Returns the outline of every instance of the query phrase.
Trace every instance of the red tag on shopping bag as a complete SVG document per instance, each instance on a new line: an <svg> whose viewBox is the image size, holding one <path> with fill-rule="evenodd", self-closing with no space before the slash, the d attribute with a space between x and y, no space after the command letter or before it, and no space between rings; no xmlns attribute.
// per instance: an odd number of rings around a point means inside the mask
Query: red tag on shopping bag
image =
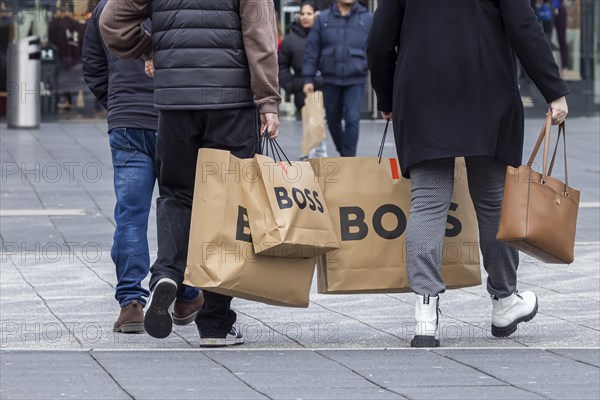
<svg viewBox="0 0 600 400"><path fill-rule="evenodd" d="M390 162L390 166L393 180L394 179L400 179L399 168L398 163L396 158L390 158L389 160Z"/></svg>

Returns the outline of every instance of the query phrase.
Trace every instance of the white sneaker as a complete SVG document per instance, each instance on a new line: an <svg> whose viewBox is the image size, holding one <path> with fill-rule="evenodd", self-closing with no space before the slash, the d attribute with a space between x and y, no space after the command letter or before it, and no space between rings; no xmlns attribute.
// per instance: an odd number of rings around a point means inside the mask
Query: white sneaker
<svg viewBox="0 0 600 400"><path fill-rule="evenodd" d="M536 315L538 308L538 303L536 295L533 292L528 291L521 293L514 293L508 297L499 299L492 295L493 312L492 313L492 325L491 332L494 337L505 337L509 336L517 330L517 325L522 322L530 321Z"/></svg>
<svg viewBox="0 0 600 400"><path fill-rule="evenodd" d="M321 158L326 158L328 157L327 150L327 144L325 140L324 140L318 144L315 148L310 151L306 157L306 159ZM303 160L301 157L301 162L306 160Z"/></svg>
<svg viewBox="0 0 600 400"><path fill-rule="evenodd" d="M411 341L411 347L439 347L440 345L438 324L439 314L439 296L420 295L416 295L415 321L414 337Z"/></svg>
<svg viewBox="0 0 600 400"><path fill-rule="evenodd" d="M327 144L325 140L323 140L314 150L315 152L314 157L317 158L326 158L328 157L327 150Z"/></svg>
<svg viewBox="0 0 600 400"><path fill-rule="evenodd" d="M237 345L244 343L244 339L241 333L234 327L232 327L229 333L223 338L210 338L201 336L200 341L200 347L223 347Z"/></svg>

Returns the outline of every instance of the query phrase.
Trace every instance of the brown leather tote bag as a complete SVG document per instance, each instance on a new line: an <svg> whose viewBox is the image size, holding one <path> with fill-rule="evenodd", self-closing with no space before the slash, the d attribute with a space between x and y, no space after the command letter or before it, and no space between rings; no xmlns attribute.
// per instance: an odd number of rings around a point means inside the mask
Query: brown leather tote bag
<svg viewBox="0 0 600 400"><path fill-rule="evenodd" d="M577 217L580 197L580 192L568 186L567 160L565 126L563 122L559 127L558 137L552 158L548 169L548 161L551 124L551 114L549 113L527 165L516 167L508 166L507 170L504 195L501 208L501 217L497 239L509 243L528 255L547 263L570 264L574 259L574 249ZM561 134L564 142L565 181L563 182L551 176ZM542 174L533 170L532 165L542 142L544 142L543 165Z"/></svg>

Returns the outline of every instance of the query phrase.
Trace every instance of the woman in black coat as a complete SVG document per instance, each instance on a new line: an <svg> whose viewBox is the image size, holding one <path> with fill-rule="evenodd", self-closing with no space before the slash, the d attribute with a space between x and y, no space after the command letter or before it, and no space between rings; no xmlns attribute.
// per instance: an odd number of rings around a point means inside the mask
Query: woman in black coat
<svg viewBox="0 0 600 400"><path fill-rule="evenodd" d="M288 93L294 95L294 103L299 111L304 105L305 96L303 92L304 81L302 77L302 69L306 40L311 27L314 23L316 14L316 10L311 3L303 3L300 14L298 19L291 24L289 32L285 37L280 46L278 62L279 64L279 76L280 86Z"/></svg>
<svg viewBox="0 0 600 400"><path fill-rule="evenodd" d="M303 91L304 81L302 70L304 58L305 46L309 31L314 24L316 16L316 8L313 2L302 2L299 18L291 24L290 31L285 37L281 44L279 51L279 79L280 85L286 92L294 95L294 102L298 112L304 107L306 95ZM327 157L326 141L323 141L309 154L309 158L313 156L322 157ZM315 88L320 91L322 87L322 80L319 76L315 78Z"/></svg>
<svg viewBox="0 0 600 400"><path fill-rule="evenodd" d="M492 299L492 335L507 336L516 331L518 323L530 320L537 311L537 297L531 292L516 293L518 251L495 238L498 227L507 165L518 166L522 160L524 129L523 107L517 83L514 52L552 109L553 124L562 123L568 111L565 97L569 90L560 75L549 45L528 0L468 0L457 2L442 0L383 0L376 11L368 43L368 62L379 108L384 118L393 120L397 151L403 175L411 178L412 202L406 234L407 247L414 250L407 253L407 266L410 286L417 296L415 336L410 345L417 347L438 346L438 295L446 289L440 273L446 220L453 188L454 157L466 157L469 188L477 213L484 267L488 273L487 287Z"/></svg>

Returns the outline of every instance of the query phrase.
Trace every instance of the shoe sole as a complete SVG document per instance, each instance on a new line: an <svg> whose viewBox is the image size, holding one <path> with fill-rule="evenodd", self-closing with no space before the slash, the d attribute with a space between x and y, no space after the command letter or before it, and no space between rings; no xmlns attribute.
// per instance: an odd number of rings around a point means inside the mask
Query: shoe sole
<svg viewBox="0 0 600 400"><path fill-rule="evenodd" d="M164 282L157 284L152 294L152 298L148 309L145 315L144 326L147 333L151 336L157 338L164 338L168 337L172 330L173 321L171 315L170 308L176 299L177 291L177 285L172 281L174 283Z"/></svg>
<svg viewBox="0 0 600 400"><path fill-rule="evenodd" d="M235 339L209 338L200 338L200 347L207 348L224 347L240 345L244 343L244 338Z"/></svg>
<svg viewBox="0 0 600 400"><path fill-rule="evenodd" d="M522 322L527 322L534 318L537 313L538 309L538 302L536 297L536 302L535 306L533 310L530 314L524 316L517 319L510 324L504 327L499 327L493 324L492 324L491 328L491 332L494 337L507 337L511 335L516 331L518 327L517 325Z"/></svg>
<svg viewBox="0 0 600 400"><path fill-rule="evenodd" d="M174 324L177 325L187 325L193 322L195 319L198 313L198 311L197 311L186 317L177 317L174 315L172 315L172 319Z"/></svg>
<svg viewBox="0 0 600 400"><path fill-rule="evenodd" d="M416 335L411 341L411 347L419 348L426 347L440 347L440 340L434 337L435 336L421 335Z"/></svg>
<svg viewBox="0 0 600 400"><path fill-rule="evenodd" d="M143 333L145 332L144 323L132 323L130 324L126 324L122 325L118 328L114 328L113 330L114 332L127 333Z"/></svg>

